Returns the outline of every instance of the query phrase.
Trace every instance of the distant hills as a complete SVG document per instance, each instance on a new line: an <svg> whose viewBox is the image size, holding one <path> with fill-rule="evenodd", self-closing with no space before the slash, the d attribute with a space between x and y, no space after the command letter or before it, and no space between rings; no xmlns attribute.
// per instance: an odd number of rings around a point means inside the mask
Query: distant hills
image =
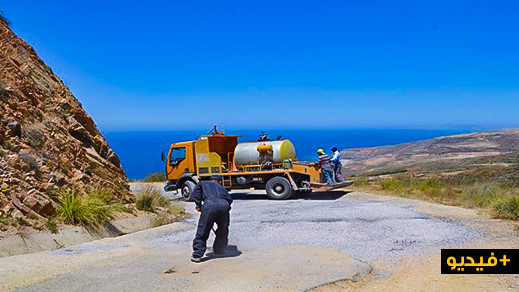
<svg viewBox="0 0 519 292"><path fill-rule="evenodd" d="M492 167L506 167L519 164L519 129L482 132L439 137L434 139L381 147L346 149L341 151L343 162L344 174L349 176L356 175L377 175L403 173L410 173L414 174L434 172L464 171Z"/></svg>

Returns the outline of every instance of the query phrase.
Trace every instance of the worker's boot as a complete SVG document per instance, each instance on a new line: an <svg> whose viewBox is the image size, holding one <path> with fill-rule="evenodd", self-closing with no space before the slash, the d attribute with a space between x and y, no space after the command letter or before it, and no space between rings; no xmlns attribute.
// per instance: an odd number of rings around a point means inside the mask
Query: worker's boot
<svg viewBox="0 0 519 292"><path fill-rule="evenodd" d="M201 261L201 257L192 256L191 259L192 262L196 263L200 263Z"/></svg>

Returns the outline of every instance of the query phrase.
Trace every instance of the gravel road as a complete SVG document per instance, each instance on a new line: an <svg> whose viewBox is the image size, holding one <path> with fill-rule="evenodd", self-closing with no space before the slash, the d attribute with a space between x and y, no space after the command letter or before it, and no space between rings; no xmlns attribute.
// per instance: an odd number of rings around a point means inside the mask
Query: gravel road
<svg viewBox="0 0 519 292"><path fill-rule="evenodd" d="M230 242L243 249L250 249L262 247L297 246L316 246L334 248L364 261L375 260L393 255L419 253L425 249L443 247L468 241L479 236L476 230L448 220L437 219L415 210L412 205L398 203L374 201L363 199L347 199L347 192L338 191L326 193L317 193L300 197L300 199L285 201L274 201L261 194L234 193L234 204L231 213L231 227ZM171 244L189 244L193 237L192 229L168 234L152 239L150 243L157 246ZM195 216L185 222L195 225L199 217ZM192 204L187 204L187 209L193 209Z"/></svg>
<svg viewBox="0 0 519 292"><path fill-rule="evenodd" d="M438 254L441 248L460 246L476 240L491 240L491 235L486 229L471 223L475 221L473 211L417 201L365 194L340 191L310 194L289 201L271 201L259 191L233 192L234 203L231 211L230 244L237 247L225 258L211 258L200 264L189 263L190 247L197 218L192 203L184 203L188 211L193 212L193 217L185 221L116 238L111 238L54 251L23 255L0 259L0 288L7 289L22 287L19 291L67 291L71 289L88 291L165 290L243 290L246 286L248 291L261 290L305 290L328 283L347 279L357 280L373 272L371 267L382 262L388 265L397 265L404 257L428 254ZM169 194L173 199L178 197Z"/></svg>

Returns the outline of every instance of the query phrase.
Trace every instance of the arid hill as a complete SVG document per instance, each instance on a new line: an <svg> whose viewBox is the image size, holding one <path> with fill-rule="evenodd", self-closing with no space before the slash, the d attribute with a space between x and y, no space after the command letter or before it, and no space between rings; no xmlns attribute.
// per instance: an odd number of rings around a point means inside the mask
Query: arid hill
<svg viewBox="0 0 519 292"><path fill-rule="evenodd" d="M37 55L34 49L13 33L5 21L0 19L0 202L0 219L18 218L32 226L55 213L57 205L49 195L58 188L74 188L80 191L90 186L109 188L118 198L129 198L129 190L124 172L117 157L98 130L95 124L66 86Z"/></svg>
<svg viewBox="0 0 519 292"><path fill-rule="evenodd" d="M507 130L465 134L441 137L429 140L415 142L396 145L369 148L347 149L341 151L345 175L406 173L417 173L433 171L442 171L467 170L485 167L506 166L517 163L517 157L519 157L519 129Z"/></svg>

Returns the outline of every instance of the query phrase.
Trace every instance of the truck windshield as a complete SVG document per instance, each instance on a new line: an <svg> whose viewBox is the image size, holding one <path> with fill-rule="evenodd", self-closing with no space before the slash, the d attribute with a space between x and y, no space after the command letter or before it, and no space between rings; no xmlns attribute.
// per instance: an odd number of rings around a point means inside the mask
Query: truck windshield
<svg viewBox="0 0 519 292"><path fill-rule="evenodd" d="M186 158L186 148L184 147L180 147L182 148L172 148L171 151L169 162L170 165L176 165Z"/></svg>

